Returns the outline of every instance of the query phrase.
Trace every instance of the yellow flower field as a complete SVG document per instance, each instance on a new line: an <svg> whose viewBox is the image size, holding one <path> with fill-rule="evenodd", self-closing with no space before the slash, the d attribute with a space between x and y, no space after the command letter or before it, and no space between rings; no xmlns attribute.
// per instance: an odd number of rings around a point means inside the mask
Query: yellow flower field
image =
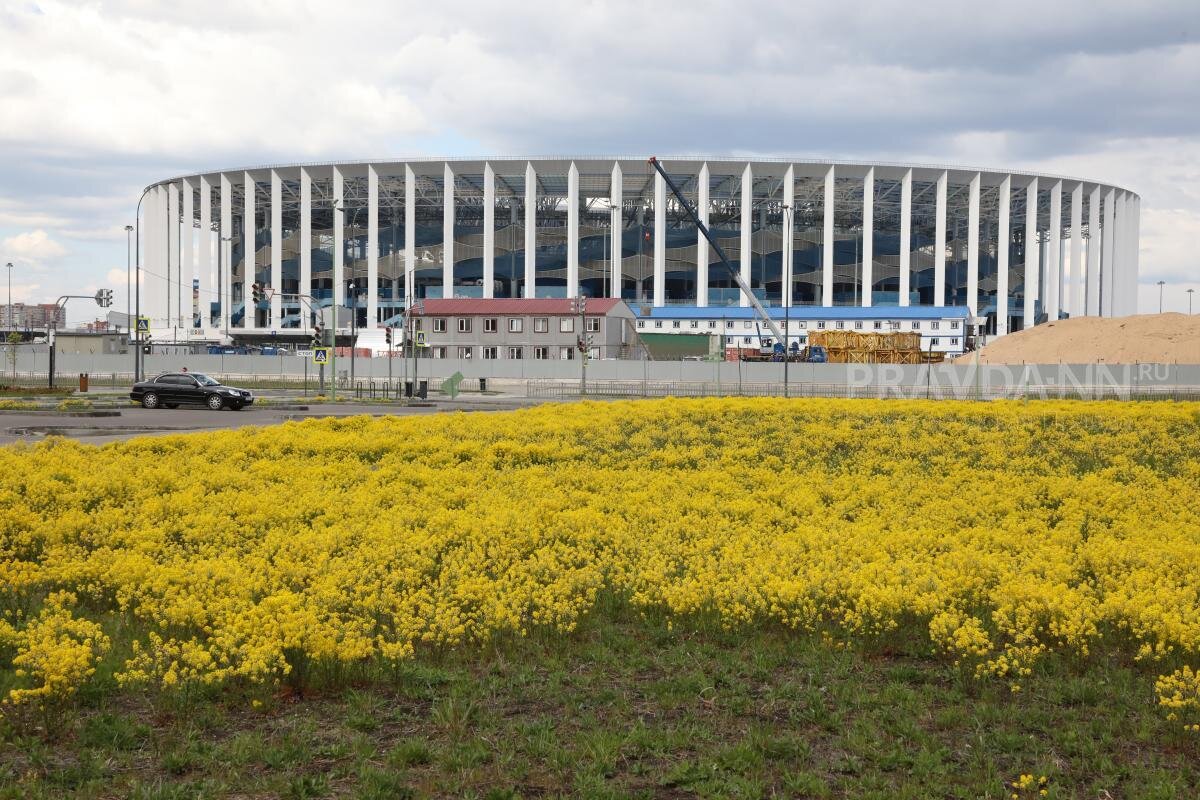
<svg viewBox="0 0 1200 800"><path fill-rule="evenodd" d="M89 680L98 659L117 654L103 626L122 621L135 634L122 656L121 682L157 686L277 682L301 664L402 660L417 652L544 628L569 632L603 594L678 621L700 614L732 626L766 624L826 636L835 645L909 632L928 638L929 654L1016 690L1047 652L1116 652L1147 663L1147 694L1188 725L1200 719L1200 405L1162 403L987 403L708 399L550 405L520 412L290 423L279 427L142 439L98 448L67 441L0 449L0 674L9 674L7 704L61 701Z"/></svg>

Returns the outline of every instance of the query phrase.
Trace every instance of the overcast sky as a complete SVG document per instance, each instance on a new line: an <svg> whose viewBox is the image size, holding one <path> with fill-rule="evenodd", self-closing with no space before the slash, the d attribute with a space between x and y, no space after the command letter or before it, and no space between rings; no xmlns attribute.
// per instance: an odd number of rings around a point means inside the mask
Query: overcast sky
<svg viewBox="0 0 1200 800"><path fill-rule="evenodd" d="M13 299L44 302L62 294L114 288L120 310L125 298L126 232L142 187L177 174L262 163L417 156L700 153L930 162L1046 171L1115 183L1142 196L1140 310L1158 311L1158 280L1166 281L1166 309L1187 310L1186 288L1200 288L1200 0L1176 2L920 2L628 2L420 3L284 0L184 3L133 0L82 3L0 0L0 263L13 261ZM96 317L97 308L71 308L71 321Z"/></svg>

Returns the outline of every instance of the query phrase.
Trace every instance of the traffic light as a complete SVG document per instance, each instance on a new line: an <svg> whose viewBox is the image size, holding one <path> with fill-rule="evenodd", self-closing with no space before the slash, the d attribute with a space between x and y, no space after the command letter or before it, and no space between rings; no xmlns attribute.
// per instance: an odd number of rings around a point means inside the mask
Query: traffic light
<svg viewBox="0 0 1200 800"><path fill-rule="evenodd" d="M313 326L312 347L320 347L323 343L323 329L321 324L319 321Z"/></svg>
<svg viewBox="0 0 1200 800"><path fill-rule="evenodd" d="M260 283L256 282L252 284L252 301L255 306L259 305L264 299L264 286Z"/></svg>
<svg viewBox="0 0 1200 800"><path fill-rule="evenodd" d="M102 307L110 307L112 304L113 293L111 289L102 289L97 291L95 298L97 304Z"/></svg>
<svg viewBox="0 0 1200 800"><path fill-rule="evenodd" d="M392 326L388 326L385 330L386 343L390 346L393 344L393 330Z"/></svg>
<svg viewBox="0 0 1200 800"><path fill-rule="evenodd" d="M147 335L143 341L142 352L147 355L152 354L151 336Z"/></svg>

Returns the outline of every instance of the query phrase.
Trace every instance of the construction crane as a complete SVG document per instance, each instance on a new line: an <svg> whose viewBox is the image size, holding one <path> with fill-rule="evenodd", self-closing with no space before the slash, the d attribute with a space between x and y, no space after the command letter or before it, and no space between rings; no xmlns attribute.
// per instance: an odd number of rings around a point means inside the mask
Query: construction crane
<svg viewBox="0 0 1200 800"><path fill-rule="evenodd" d="M680 189L659 163L656 157L650 157L649 162L659 174L696 225L699 231L713 248L732 278L758 315L763 324L772 332L778 342L782 343L786 350L788 344L784 332L770 316L741 275L732 265L725 253ZM700 289L707 292L707 286Z"/></svg>

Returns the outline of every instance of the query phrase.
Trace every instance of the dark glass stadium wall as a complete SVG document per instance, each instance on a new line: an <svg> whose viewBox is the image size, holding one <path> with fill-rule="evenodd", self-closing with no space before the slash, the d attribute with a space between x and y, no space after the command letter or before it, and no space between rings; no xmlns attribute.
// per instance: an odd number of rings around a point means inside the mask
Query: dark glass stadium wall
<svg viewBox="0 0 1200 800"><path fill-rule="evenodd" d="M302 306L296 296L300 291L300 183L298 178L294 180L285 180L281 182L281 265L281 285L273 288L282 294L280 306L282 315L281 320L271 322L281 328L300 328Z"/></svg>
<svg viewBox="0 0 1200 800"><path fill-rule="evenodd" d="M862 266L863 250L862 246L863 178L851 178L835 177L834 194L834 257L833 304L859 306L862 301Z"/></svg>
<svg viewBox="0 0 1200 800"><path fill-rule="evenodd" d="M360 177L345 176L343 186L343 262L343 289L346 307L354 309L357 326L367 326L368 278L367 252L369 211L367 179L365 175Z"/></svg>
<svg viewBox="0 0 1200 800"><path fill-rule="evenodd" d="M495 179L494 232L494 269L495 283L494 296L498 298L520 298L524 279L524 237L525 233L524 218L524 196L525 182L524 173L515 170L510 173L496 173Z"/></svg>
<svg viewBox="0 0 1200 800"><path fill-rule="evenodd" d="M949 181L947 191L946 250L946 306L966 306L968 240L969 224L969 186L965 183L960 184Z"/></svg>
<svg viewBox="0 0 1200 800"><path fill-rule="evenodd" d="M912 191L910 241L910 293L917 296L917 304L930 306L934 305L935 287L936 236L937 216L937 186L935 181L921 181L913 179Z"/></svg>
<svg viewBox="0 0 1200 800"><path fill-rule="evenodd" d="M752 194L753 202L751 246L751 287L760 301L766 305L782 305L782 184L778 178L767 176L754 176Z"/></svg>
<svg viewBox="0 0 1200 800"><path fill-rule="evenodd" d="M824 177L800 176L794 180L794 199L792 261L793 271L793 303L797 305L820 305L823 284L822 261L824 230Z"/></svg>
<svg viewBox="0 0 1200 800"><path fill-rule="evenodd" d="M1025 290L1026 232L1027 208L1026 200L1027 194L1026 188L1014 186L1010 194L1009 257L1009 331L1014 332L1023 329L1023 314Z"/></svg>
<svg viewBox="0 0 1200 800"><path fill-rule="evenodd" d="M415 260L414 267L414 291L417 298L442 297L443 242L444 238L443 177L439 168L436 174L416 174L414 212L415 220L414 243Z"/></svg>
<svg viewBox="0 0 1200 800"><path fill-rule="evenodd" d="M874 305L899 306L900 270L901 181L876 177L874 183L873 206L873 220L872 301Z"/></svg>
<svg viewBox="0 0 1200 800"><path fill-rule="evenodd" d="M580 173L579 180L580 195L578 199L579 215L579 276L581 293L590 297L606 297L608 293L612 259L610 234L614 217L611 207L611 173Z"/></svg>
<svg viewBox="0 0 1200 800"><path fill-rule="evenodd" d="M978 280L977 313L987 318L986 332L993 335L996 331L997 295L997 239L999 186L981 185L978 237Z"/></svg>
<svg viewBox="0 0 1200 800"><path fill-rule="evenodd" d="M404 307L405 269L404 249L405 245L405 191L403 167L379 173L378 196L378 237L379 245L377 283L378 301L378 322L384 326L401 324Z"/></svg>
<svg viewBox="0 0 1200 800"><path fill-rule="evenodd" d="M537 191L535 268L536 281L535 290L537 297L566 297L567 287L567 176L565 168L558 172L537 173L538 186Z"/></svg>
<svg viewBox="0 0 1200 800"><path fill-rule="evenodd" d="M723 172L718 170L710 173L708 225L710 231L726 254L733 269L740 271L741 197L742 174L738 172ZM739 291L735 281L718 259L710 262L709 275L709 306L735 306L739 304Z"/></svg>
<svg viewBox="0 0 1200 800"><path fill-rule="evenodd" d="M630 302L649 305L653 297L653 180L648 168L640 172L631 170L623 173L622 246L622 297Z"/></svg>
<svg viewBox="0 0 1200 800"><path fill-rule="evenodd" d="M334 293L333 278L333 268L335 247L332 198L333 194L332 179L327 175L314 174L312 178L311 195L311 269L309 293L314 299L317 308L332 306Z"/></svg>
<svg viewBox="0 0 1200 800"><path fill-rule="evenodd" d="M460 297L480 298L484 297L483 276L483 213L484 179L482 173L456 174L454 189L454 235L453 296Z"/></svg>
<svg viewBox="0 0 1200 800"><path fill-rule="evenodd" d="M669 190L666 194L666 227L665 299L668 304L695 304L697 296L697 238L698 232L695 222ZM698 173L677 173L669 171L670 175L694 209L698 200Z"/></svg>

